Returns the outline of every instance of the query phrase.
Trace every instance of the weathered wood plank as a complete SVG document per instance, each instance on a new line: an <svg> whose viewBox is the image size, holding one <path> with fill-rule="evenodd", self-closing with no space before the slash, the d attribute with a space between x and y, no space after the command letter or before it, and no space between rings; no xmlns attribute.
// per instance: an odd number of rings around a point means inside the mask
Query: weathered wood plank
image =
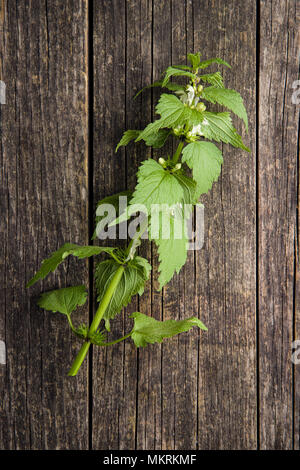
<svg viewBox="0 0 300 470"><path fill-rule="evenodd" d="M249 118L249 137L244 134L242 123L235 117L234 121L252 150L250 155L226 145L223 146L224 163L220 180L203 200L205 207L205 236L203 249L196 253L196 296L199 302L199 316L208 328L208 332L200 336L199 356L198 425L198 449L251 449L256 447L256 271L255 249L256 243L255 220L255 92L256 14L254 2L213 0L215 1L193 1L194 23L194 50L202 52L206 58L217 56L226 59L232 66L231 72L223 69L226 87L237 89L244 98Z"/></svg>
<svg viewBox="0 0 300 470"><path fill-rule="evenodd" d="M152 345L137 351L130 341L105 350L94 347L91 404L86 361L75 379L66 377L67 370L80 345L67 332L63 317L40 311L35 304L40 291L88 281L87 264L70 260L53 275L27 292L24 284L39 266L42 259L66 241L88 242L88 0L17 3L0 0L0 77L7 85L7 105L0 105L1 137L1 269L3 308L0 317L0 340L5 340L7 348L7 365L0 365L0 447L6 449L79 449L88 447L90 405L93 449L253 449L258 442L263 449L299 449L299 365L291 366L292 338L299 339L299 293L294 291L299 263L295 249L297 242L297 131L299 107L292 103L293 81L298 79L297 47L300 43L296 19L299 9L296 0L260 2L259 133L257 171L255 162L256 2L125 0L93 2L93 32L94 82L93 151L93 186L94 204L102 197L134 185L137 165L152 153L142 143L114 153L114 148L125 128L143 128L153 115L160 90L149 90L132 102L135 91L159 76L170 63L180 63L190 51L223 57L232 64L232 72L225 71L226 85L242 92L249 115L251 156L225 145L222 177L205 199L205 245L200 252L190 253L186 266L162 292L158 292L156 249L145 242L139 252L153 263L153 279L140 299L136 299L113 323L115 338L130 330L129 313L139 310L158 319L179 318L198 315L209 328L208 333L190 332L158 345ZM259 346L256 351L256 270L258 268ZM256 392L256 353L259 357L259 398ZM166 149L153 152L156 159L173 150L171 145ZM85 307L74 319L88 318ZM259 408L260 433L257 437L257 403ZM256 209L258 214L258 248L256 244Z"/></svg>
<svg viewBox="0 0 300 470"><path fill-rule="evenodd" d="M196 449L197 443L197 378L198 356L198 332L196 329L164 342L162 349L162 443L163 449ZM163 319L181 319L197 315L194 292L195 278L194 253L190 251L186 264L179 275L175 275L170 283L164 288L163 307ZM191 44L193 39L192 18L192 9L187 7L186 2L171 1L170 8L171 53L169 64L164 64L164 69L166 65L186 63L186 56L188 52L193 52L193 48L187 50L187 43ZM167 34L164 16L161 12L161 28ZM168 43L166 38L162 43L162 48L164 43ZM188 23L192 28L187 28ZM175 145L173 152L177 149Z"/></svg>
<svg viewBox="0 0 300 470"><path fill-rule="evenodd" d="M126 127L126 2L104 0L94 4L93 48L94 52L94 191L95 202L103 197L125 189L127 185L125 152L122 148L116 156L114 149ZM97 449L130 449L134 447L135 439L135 395L136 385L131 389L132 384L136 379L136 354L133 345L121 343L106 349L94 348L93 357L92 442L92 448ZM126 325L125 317L121 313L112 323L112 329L115 338L123 336Z"/></svg>
<svg viewBox="0 0 300 470"><path fill-rule="evenodd" d="M172 60L171 54L172 52L172 23L171 18L172 4L171 0L163 2L153 0L153 7L153 81L157 80L161 77L162 73L170 64ZM163 376L164 361L163 354L164 344L160 345L156 344L157 350L151 349L148 354L153 354L156 361L153 365L156 370L155 374L160 380L160 387L156 387L160 394L160 401L156 400L155 421L159 423L160 429L156 441L156 448L163 449L167 449L169 437L172 439L173 435L172 429L169 429L167 424L169 417L168 412L164 398L164 384L167 376ZM159 264L156 246L153 243L152 250L153 282L152 283L152 316L159 320L164 320L165 296L165 289L159 292L158 273L158 268ZM156 159L161 156L166 158L166 154L172 154L172 144L167 144L164 148L158 151L152 151ZM153 119L155 119L155 107L161 93L161 89L153 89ZM170 395L173 391L169 389ZM170 418L172 420L172 412ZM153 374L153 369L150 373ZM157 393L157 400L159 396Z"/></svg>
<svg viewBox="0 0 300 470"><path fill-rule="evenodd" d="M297 344L297 355L296 360L298 361L294 365L294 450L300 450L300 371L299 356L300 358L299 350L300 328L300 289L299 266L299 210L298 212L298 218L295 233L295 286L294 323L294 340L298 340ZM299 207L299 159L298 162L297 168L298 178L297 185L298 191L298 196L297 207ZM298 141L299 143L300 129L299 120L298 123ZM294 348L292 353L296 352Z"/></svg>
<svg viewBox="0 0 300 470"><path fill-rule="evenodd" d="M296 82L297 88L295 88L295 84L293 80L293 92L297 92L296 101L294 96L293 102L294 106L297 106L296 117L295 115L298 125L297 134L295 142L296 158L294 161L296 166L295 183L295 188L297 200L296 205L295 243L294 266L294 306L294 339L299 341L300 337L300 283L299 260L299 233L300 221L299 204L300 184L299 173L300 175L299 158L300 128L299 85L300 76L299 51L300 40L299 27L297 28L300 22L300 5L297 1L294 12L295 22L292 30L295 34L293 50L297 52L298 48L298 57L296 57L298 71L297 78L298 82ZM295 450L300 450L300 375L299 352L297 353L297 364L294 364L293 376L294 394L294 421L293 425L294 433L293 437ZM298 343L297 351L299 351L299 344Z"/></svg>
<svg viewBox="0 0 300 470"><path fill-rule="evenodd" d="M298 124L297 141L298 145L297 152L297 179L296 183L297 191L297 202L295 236L295 247L294 290L295 288L294 297L294 340L297 340L297 362L294 366L294 441L294 450L300 450L300 369L299 358L300 356L299 351L300 329L300 288L299 255L299 234L300 220L299 205L300 183L299 176L300 172L299 161L300 126L299 104L299 82L296 90L292 90L298 92L297 96L298 106ZM296 16L298 25L300 19L300 7L297 5L298 10ZM300 79L300 73L296 79Z"/></svg>
<svg viewBox="0 0 300 470"><path fill-rule="evenodd" d="M148 124L151 114L151 93L141 94L138 99L133 99L138 90L142 88L151 76L151 37L152 2L148 0L127 0L126 5L126 107L126 129L142 129ZM127 396L131 393L132 400L129 407L125 405L126 414L121 425L126 438L123 438L124 448L138 448L138 423L143 420L139 418L139 399L138 374L146 371L140 367L139 353L130 339L124 346L126 379L128 391ZM136 174L139 164L151 155L151 150L143 144L138 145L134 144L125 149L127 186L132 191L136 184ZM131 331L133 321L128 319L128 315L136 311L140 311L140 304L143 297L136 296L125 311L125 331ZM145 292L143 313L150 314L149 303L149 296L151 289L151 283L149 282ZM142 248L139 253L151 262L151 248L149 242L145 240ZM148 303L145 303L146 298Z"/></svg>
<svg viewBox="0 0 300 470"><path fill-rule="evenodd" d="M132 99L138 90L151 82L152 68L152 1L146 0L141 1L131 0L127 2L127 61L126 80L127 86L126 95L127 99L126 103L127 123L126 128L132 128L143 129L151 120L151 90L147 90L136 99ZM136 433L135 444L137 449L147 449L155 448L160 435L160 428L158 424L155 404L160 402L160 375L158 367L160 363L160 350L156 351L153 349L150 354L148 348L137 350L138 355L136 393ZM128 184L130 188L134 188L136 184L136 173L139 163L151 156L151 149L142 144L129 146L126 152L127 160ZM139 311L148 315L152 314L151 282L149 282L142 297L138 299L138 303L131 304L127 311L133 312L136 304ZM151 244L145 239L140 249L140 254L145 257L151 262Z"/></svg>
<svg viewBox="0 0 300 470"><path fill-rule="evenodd" d="M87 239L87 104L87 1L76 0L63 2L3 2L0 19L2 32L0 42L1 78L7 85L7 105L1 105L1 230L3 239L1 256L2 315L2 330L7 348L7 366L1 366L1 420L0 437L1 447L5 449L61 449L86 448L88 436L87 407L87 369L83 367L78 378L67 378L67 370L79 346L69 332L64 318L41 311L36 305L37 296L42 290L87 281L87 270L83 263L80 272L73 262L68 262L53 276L28 291L24 285L38 268L42 259L66 241L85 243Z"/></svg>
<svg viewBox="0 0 300 470"><path fill-rule="evenodd" d="M291 349L293 334L293 300L297 190L296 185L297 157L297 108L292 102L292 82L297 79L298 71L297 55L299 46L296 19L296 1L284 2L278 0L271 2L261 2L260 43L259 120L259 163L258 168L259 188L259 243L258 247L259 261L259 351L260 444L262 449L291 449L293 440L293 391Z"/></svg>

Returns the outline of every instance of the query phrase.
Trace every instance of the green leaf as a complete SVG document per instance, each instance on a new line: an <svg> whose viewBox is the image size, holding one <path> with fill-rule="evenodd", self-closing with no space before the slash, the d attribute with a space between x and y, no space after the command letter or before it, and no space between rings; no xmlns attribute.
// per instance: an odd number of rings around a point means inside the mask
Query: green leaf
<svg viewBox="0 0 300 470"><path fill-rule="evenodd" d="M77 245L76 244L66 243L60 249L55 252L48 258L43 261L40 269L30 281L28 282L26 287L29 287L35 284L38 280L43 279L51 272L55 271L58 266L70 255L76 256L80 259L87 258L92 256L97 255L103 252L110 254L116 249L112 247L83 246Z"/></svg>
<svg viewBox="0 0 300 470"><path fill-rule="evenodd" d="M144 286L150 275L151 266L146 259L136 256L133 260L128 263L125 269L122 277L106 310L103 319L108 320L114 318L116 314L120 312L122 308L128 305L133 295L137 294L142 295L144 290ZM100 304L106 291L116 271L120 266L116 261L109 259L97 264L95 274L95 282L98 295L97 299Z"/></svg>
<svg viewBox="0 0 300 470"><path fill-rule="evenodd" d="M202 98L213 103L217 103L227 107L227 108L231 110L239 117L244 121L247 132L248 130L248 122L247 113L243 103L243 100L240 94L234 90L230 89L221 88L213 87L208 87L203 90L202 94Z"/></svg>
<svg viewBox="0 0 300 470"><path fill-rule="evenodd" d="M148 135L149 136L145 138L145 144L154 148L159 148L163 147L165 143L171 132L170 130L164 129L159 129L158 132Z"/></svg>
<svg viewBox="0 0 300 470"><path fill-rule="evenodd" d="M119 198L123 196L128 198L129 199L130 199L132 195L132 191L128 190L126 190L121 192L120 192L110 196L108 196L104 198L97 203L97 208L105 204L109 204L113 205L116 210L118 211L119 207Z"/></svg>
<svg viewBox="0 0 300 470"><path fill-rule="evenodd" d="M164 88L168 89L170 91L177 92L175 91L183 90L185 89L185 85L183 85L173 82L169 82L167 85L163 86L162 85L162 81L156 83L161 83L161 87ZM160 86L159 84L158 86Z"/></svg>
<svg viewBox="0 0 300 470"><path fill-rule="evenodd" d="M202 141L204 142L194 142L189 144L183 149L182 156L182 161L187 163L187 165L193 170L193 177L197 184L197 196L206 193L211 189L213 182L217 180L220 174L223 161L222 152L212 143Z"/></svg>
<svg viewBox="0 0 300 470"><path fill-rule="evenodd" d="M197 69L199 66L201 59L201 55L198 51L198 53L194 54L191 53L187 55L189 61L191 62L192 66L193 69Z"/></svg>
<svg viewBox="0 0 300 470"><path fill-rule="evenodd" d="M231 118L230 113L226 112L218 113L208 112L206 110L203 114L204 116L204 120L201 126L202 135L210 140L214 140L218 142L222 141L225 143L229 143L234 146L250 152L250 149L243 144L241 136L237 132L235 128L233 127Z"/></svg>
<svg viewBox="0 0 300 470"><path fill-rule="evenodd" d="M87 294L86 289L84 285L79 285L81 286L77 286L59 289L43 293L37 303L41 308L55 312L59 312L68 316L79 306L81 306L85 304L87 298Z"/></svg>
<svg viewBox="0 0 300 470"><path fill-rule="evenodd" d="M138 204L143 204L147 209L150 215L152 204L165 204L172 205L177 203L183 199L183 191L181 186L175 176L167 170L164 169L159 163L152 159L148 159L140 165L137 176L138 182L129 205Z"/></svg>
<svg viewBox="0 0 300 470"><path fill-rule="evenodd" d="M146 127L140 134L135 141L136 142L140 142L138 141L142 140L146 141L148 138L152 138L152 136L159 132L160 129L168 126L165 126L163 121L162 119L158 119L152 123L149 123Z"/></svg>
<svg viewBox="0 0 300 470"><path fill-rule="evenodd" d="M220 88L224 88L223 78L219 71L214 73L207 74L201 75L199 75L199 77L203 82L208 83L209 83L214 86Z"/></svg>
<svg viewBox="0 0 300 470"><path fill-rule="evenodd" d="M162 79L161 81L156 81L153 83L149 85L142 88L134 97L134 99L138 97L144 90L155 87L160 87L165 88L171 91L175 91L184 90L185 88L185 86L172 82L167 83L165 86L162 85L163 83Z"/></svg>
<svg viewBox="0 0 300 470"><path fill-rule="evenodd" d="M183 170L178 170L172 173L164 168L154 160L150 159L141 164L138 174L138 182L134 194L126 211L119 217L113 221L110 225L116 225L129 219L132 215L136 213L136 208L142 204L147 210L149 216L151 216L152 204L157 204L166 205L170 208L179 204L187 204L191 205L196 203L196 183L183 172ZM154 206L153 210L157 209Z"/></svg>
<svg viewBox="0 0 300 470"><path fill-rule="evenodd" d="M178 206L173 215L165 212L158 214L162 220L159 223L159 236L154 239L152 232L150 236L151 236L158 248L159 262L159 279L160 289L170 281L175 273L179 273L187 258L188 241L186 231L186 223L182 212ZM151 220L151 230L153 229L153 220ZM169 227L169 233L167 233L167 227Z"/></svg>
<svg viewBox="0 0 300 470"><path fill-rule="evenodd" d="M129 130L125 131L122 137L115 150L116 153L120 147L128 145L129 142L136 139L137 138L141 131L137 130Z"/></svg>
<svg viewBox="0 0 300 470"><path fill-rule="evenodd" d="M161 115L161 118L148 125L139 135L135 141L146 140L151 135L155 134L162 128L173 128L187 124L190 126L198 124L204 120L203 113L184 105L176 96L172 95L162 94L156 108L157 113Z"/></svg>
<svg viewBox="0 0 300 470"><path fill-rule="evenodd" d="M35 284L38 280L43 279L51 272L55 271L59 264L64 260L63 255L65 252L71 249L75 249L80 246L73 244L69 243L65 243L60 249L55 252L51 254L51 256L43 261L40 269L34 276L27 284L26 287L29 287Z"/></svg>
<svg viewBox="0 0 300 470"><path fill-rule="evenodd" d="M164 338L172 337L180 333L185 332L196 326L205 331L207 331L206 327L198 318L194 317L184 320L178 320L180 321L173 320L159 321L153 318L138 312L134 312L130 317L134 319L134 326L131 335L136 347L144 347L148 344L161 343Z"/></svg>
<svg viewBox="0 0 300 470"><path fill-rule="evenodd" d="M115 209L116 211L116 215L118 216L120 215L120 211L121 209L119 205L120 203L120 197L127 197L127 206L132 196L132 191L127 190L104 198L97 203L97 210L100 206L108 204L112 205ZM106 216L104 215L96 215L95 222L96 222L96 228L98 223ZM95 227L94 235L93 233L92 239L96 239L96 229Z"/></svg>
<svg viewBox="0 0 300 470"><path fill-rule="evenodd" d="M228 68L232 68L231 67L227 62L222 59L218 58L211 58L213 59L204 60L206 61L201 61L198 66L198 68L202 69L206 68L210 65L215 63L218 64L227 66Z"/></svg>
<svg viewBox="0 0 300 470"><path fill-rule="evenodd" d="M175 95L170 95L162 94L160 99L156 107L156 111L161 115L161 127L170 127L174 128L178 125L182 125L188 124L189 126L196 125L202 122L204 118L203 113L196 110L184 104ZM153 124L158 123L156 120Z"/></svg>
<svg viewBox="0 0 300 470"><path fill-rule="evenodd" d="M185 65L172 65L172 67L179 69L192 71L193 69L193 67Z"/></svg>
<svg viewBox="0 0 300 470"><path fill-rule="evenodd" d="M91 245L93 246L81 246L77 248L73 249L67 250L63 253L62 258L64 259L71 255L75 256L80 259L88 258L102 253L112 254L116 249L115 247L105 247L95 246Z"/></svg>
<svg viewBox="0 0 300 470"><path fill-rule="evenodd" d="M197 186L196 182L185 174L182 169L173 173L182 189L183 193L182 199L177 199L177 203L168 209L164 209L158 214L153 214L150 223L150 229L149 233L150 239L154 241L158 248L159 262L159 277L160 289L171 280L174 274L179 272L186 261L188 248L189 244L186 224L191 214L193 205L195 205L197 200L197 193L196 195Z"/></svg>
<svg viewBox="0 0 300 470"><path fill-rule="evenodd" d="M176 96L172 95L162 94L156 108L157 113L161 114L161 119L155 121L147 126L136 139L136 142L143 139L144 141L148 137L158 132L160 128L167 127L171 127L180 124L184 121L184 116L186 113L187 108L183 104Z"/></svg>
<svg viewBox="0 0 300 470"><path fill-rule="evenodd" d="M186 224L191 215L193 206L197 203L197 186L196 182L185 174L183 170L174 172L174 176L181 186L183 193L183 198L176 203L171 210L162 212L158 221L159 226L157 231L158 233L156 237L153 234L153 228L154 222L151 218L150 227L150 237L154 241L158 248L159 262L159 277L160 289L170 281L175 273L179 273L186 260L189 243Z"/></svg>
<svg viewBox="0 0 300 470"><path fill-rule="evenodd" d="M167 139L170 134L170 130L160 129L156 132L156 131L151 134L147 135L144 139L146 145L155 148L161 148L165 143ZM132 140L137 138L142 131L126 131L123 136L116 149L116 152L121 145L126 145ZM127 136L124 135L127 134Z"/></svg>
<svg viewBox="0 0 300 470"><path fill-rule="evenodd" d="M162 83L162 87L166 86L172 76L185 76L195 79L196 75L195 74L191 72L178 69L171 66L166 69L165 76Z"/></svg>
<svg viewBox="0 0 300 470"><path fill-rule="evenodd" d="M165 125L162 127L169 127L181 123L188 108L174 95L168 94L162 94L160 98L156 107L156 112L161 115L161 119Z"/></svg>
<svg viewBox="0 0 300 470"><path fill-rule="evenodd" d="M197 201L197 199L195 195L196 193L196 182L191 178L187 176L183 170L179 170L179 171L174 172L174 175L177 180L180 184L184 192L183 201L184 204L194 205Z"/></svg>
<svg viewBox="0 0 300 470"><path fill-rule="evenodd" d="M134 209L133 205L136 204L145 206L151 219L151 229L150 238L155 241L158 248L159 258L159 280L161 288L172 278L175 272L179 272L186 260L188 244L186 229L186 219L191 212L192 206L196 201L196 183L181 170L176 171L172 173L164 168L154 160L150 159L141 164L138 174L138 183L130 203L126 217L130 217ZM157 211L153 211L153 204L158 204ZM122 219L121 217L117 222L119 223Z"/></svg>

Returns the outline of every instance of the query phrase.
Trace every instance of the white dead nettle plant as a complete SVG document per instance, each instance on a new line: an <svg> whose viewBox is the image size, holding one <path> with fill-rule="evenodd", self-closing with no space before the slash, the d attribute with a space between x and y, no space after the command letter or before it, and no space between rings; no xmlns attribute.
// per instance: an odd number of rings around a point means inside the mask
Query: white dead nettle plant
<svg viewBox="0 0 300 470"><path fill-rule="evenodd" d="M66 244L44 261L40 269L29 282L29 287L56 269L70 255L81 259L105 254L106 259L95 262L95 279L98 307L90 326L83 323L75 328L70 316L77 307L86 304L87 291L84 285L58 289L42 294L37 305L47 310L64 314L67 318L70 328L83 343L68 373L72 376L76 375L92 343L104 348L131 337L136 347L145 346L149 343L155 343L196 326L203 330L207 329L196 316L181 321L169 320L160 322L141 312L132 313L133 329L118 340L108 341L106 336L110 330L110 322L130 301L133 295L143 293L145 284L150 276L151 266L148 260L138 255L137 250L146 231L157 247L159 260L159 282L161 290L185 264L189 245L187 235L187 220L186 213L191 214L194 207L198 207L199 198L210 190L214 181L219 177L223 160L221 151L212 141L225 143L249 152L232 123L230 111L216 112L206 110L209 103L222 105L232 111L243 120L247 129L248 125L246 112L241 96L234 90L225 88L220 71L203 74L203 70L214 64L230 67L228 63L218 58L202 60L200 53L188 54L189 65L167 67L162 80L149 86L160 86L168 91L161 94L156 109L159 118L147 125L144 130L126 130L115 151L132 141L143 142L154 149L162 148L170 138L178 139L178 146L172 157L149 158L141 163L137 173L137 184L133 191L126 190L116 195L108 196L97 204L96 223L98 227L105 216L101 209L106 204L114 206L116 218L109 223L109 228L130 220L139 209L147 215L136 228L127 247ZM185 77L189 82L185 85L169 81L175 77ZM128 204L124 209L119 202L125 195L128 199ZM106 330L99 328L101 320L105 321ZM152 209L159 206L159 211Z"/></svg>

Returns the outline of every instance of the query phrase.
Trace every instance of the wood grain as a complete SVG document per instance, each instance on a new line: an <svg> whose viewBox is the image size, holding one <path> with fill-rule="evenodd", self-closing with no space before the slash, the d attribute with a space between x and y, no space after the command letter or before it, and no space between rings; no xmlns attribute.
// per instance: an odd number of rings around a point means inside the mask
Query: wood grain
<svg viewBox="0 0 300 470"><path fill-rule="evenodd" d="M297 56L299 52L299 39L296 22L296 1L281 2L277 0L269 3L261 2L260 41L259 132L259 163L258 167L259 183L258 191L259 197L259 292L259 356L260 444L262 449L291 449L293 445L293 383L291 353L291 346L293 339L293 296L295 269L295 246L297 189L296 185L298 113L297 107L292 102L292 83L297 78L298 70ZM299 430L299 422L295 425Z"/></svg>
<svg viewBox="0 0 300 470"><path fill-rule="evenodd" d="M297 156L298 160L297 165L297 179L296 183L297 187L297 204L296 217L297 217L295 229L295 270L294 268L295 275L294 282L295 280L294 289L295 289L294 296L294 335L293 340L297 342L297 363L293 365L294 393L294 450L300 450L300 368L299 357L300 359L299 350L300 328L300 287L299 264L299 187L299 141L300 133L299 110L298 108L298 134L297 138L298 146Z"/></svg>
<svg viewBox="0 0 300 470"><path fill-rule="evenodd" d="M105 196L124 190L127 186L125 153L123 149L116 155L114 150L126 126L126 78L126 7L125 2L105 0L94 4L93 52L94 60L94 190L95 202ZM135 392L136 386L129 388L136 376L136 352L132 346L121 343L111 348L95 348L93 356L93 378L92 425L92 447L96 449L130 449L134 446L135 428ZM125 322L124 315L120 314L112 323L114 338L120 337L124 334Z"/></svg>
<svg viewBox="0 0 300 470"><path fill-rule="evenodd" d="M87 243L87 84L87 6L85 0L63 2L4 2L5 8L1 13L3 35L0 46L2 78L7 86L7 102L1 108L1 231L3 238L1 246L1 277L2 295L1 330L7 345L7 364L5 371L1 365L1 420L0 437L1 447L5 449L63 449L86 448L88 435L87 406L88 389L86 364L76 379L67 378L66 374L78 346L68 331L65 320L62 316L44 312L35 305L40 290L87 282L87 271L84 263L79 267L72 262L67 263L42 283L29 290L25 290L25 284L38 268L42 260L66 241Z"/></svg>
<svg viewBox="0 0 300 470"><path fill-rule="evenodd" d="M197 445L197 379L198 357L198 331L195 329L186 334L180 335L163 343L162 350L162 449L196 449ZM189 251L187 262L179 275L175 275L171 281L164 287L163 306L163 319L182 319L197 315L194 292L195 278L194 253ZM162 7L156 16L164 22L164 26L160 23L165 35L171 34L171 51L170 58L166 57L162 70L170 64L186 63L187 53L194 51L191 42L193 38L193 29L188 30L187 25L192 23L192 12L190 7L187 11L186 2L174 2L170 3L170 31L167 30ZM167 39L164 35L161 41L162 50ZM192 48L188 49L187 41ZM177 149L173 146L173 152Z"/></svg>
<svg viewBox="0 0 300 470"><path fill-rule="evenodd" d="M255 151L255 78L256 14L254 2L234 1L224 2L220 1L206 2L194 3L194 49L204 53L206 57L222 57L232 65L232 70L222 69L227 87L235 89L241 93L244 99L250 122L249 136L246 136L241 122L235 117L233 121L251 149L251 155L223 144L224 161L221 178L203 200L205 207L205 236L203 249L197 253L196 272L196 294L198 301L199 315L208 328L207 334L201 335L199 348L198 433L198 445L200 449L252 449L256 447L256 269L255 250L256 246Z"/></svg>
<svg viewBox="0 0 300 470"><path fill-rule="evenodd" d="M172 60L172 20L171 16L172 12L172 1L161 2L157 0L153 0L153 7L153 81L160 79L163 72L169 65ZM170 379L173 371L169 370L164 374L163 370L165 366L164 353L165 344L161 344L156 352L154 356L158 363L153 365L160 380L160 401L156 401L156 409L154 410L156 421L160 423L160 429L156 439L156 448L161 449L165 449L169 447L169 442L171 439L173 445L174 430L169 425L170 421L174 421L174 415L173 408L170 416L168 416L169 406L173 401L173 388ZM165 289L159 292L158 273L158 267L159 265L157 251L155 244L153 242L152 251L153 281L152 282L152 315L159 320L164 320L165 304ZM169 142L164 148L157 151L153 151L154 158L162 157L166 158L168 154L172 155L173 146ZM153 120L157 117L154 109L161 93L161 89L153 89ZM166 403L165 394L166 381L169 382L170 401ZM174 298L178 299L178 293L174 292ZM153 374L152 370L149 371Z"/></svg>
<svg viewBox="0 0 300 470"><path fill-rule="evenodd" d="M300 338L299 315L299 264L297 206L299 194L299 105L292 104L293 82L299 78L299 3L295 0L256 2L237 0L66 0L15 2L0 0L0 79L6 83L7 105L0 105L1 143L1 291L0 338L7 346L7 365L0 365L0 449L256 449L300 449L300 366L291 363L292 341ZM153 264L152 277L142 297L136 298L112 323L112 339L127 333L132 326L128 314L138 310L157 319L180 319L196 315L208 326L208 333L193 330L163 343L136 350L130 340L106 349L94 348L75 379L65 375L80 345L69 333L63 317L38 310L36 300L41 291L74 284L89 283L90 278L86 262L69 260L43 282L26 291L25 284L48 255L66 241L87 244L92 222L87 219L101 198L134 186L139 163L149 157L165 157L175 149L173 141L159 151L132 144L115 154L114 149L125 129L142 129L154 116L160 89L147 90L135 100L131 99L140 88L159 78L168 65L185 62L187 53L201 51L206 58L220 56L232 65L231 71L220 67L227 87L237 89L244 97L249 119L249 136L237 118L233 122L251 150L251 155L223 144L224 161L221 178L202 200L205 206L205 236L202 250L189 253L186 265L160 293L158 289L158 263L156 247L145 241L139 251ZM75 322L88 318L88 305L74 316ZM91 313L96 305L96 293L91 284Z"/></svg>
<svg viewBox="0 0 300 470"><path fill-rule="evenodd" d="M151 82L152 72L152 26L153 10L152 1L134 1L127 2L127 45L126 96L127 128L142 129L151 121L151 94L151 90L146 90L136 99L132 99L136 92ZM156 349L140 348L138 352L136 394L136 428L135 445L137 449L151 449L160 448L160 435L161 431L160 416L160 407L156 405L161 403L160 348ZM139 164L151 156L151 149L142 144L129 146L126 152L128 179L129 188L134 188L136 183L136 172ZM161 295L156 293L153 286L148 282L143 296L138 299L138 310L147 315L153 315L160 320ZM151 245L149 241L145 240L140 249L140 254L145 257L153 264ZM134 312L135 304L129 307L128 311ZM152 271L152 279L155 275Z"/></svg>

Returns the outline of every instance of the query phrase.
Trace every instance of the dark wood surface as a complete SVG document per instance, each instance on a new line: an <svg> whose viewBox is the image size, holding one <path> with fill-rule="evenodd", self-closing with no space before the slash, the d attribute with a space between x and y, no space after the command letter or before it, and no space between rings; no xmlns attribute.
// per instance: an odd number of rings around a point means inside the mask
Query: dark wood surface
<svg viewBox="0 0 300 470"><path fill-rule="evenodd" d="M258 293L259 321L259 400L261 443L262 448L273 446L280 448L293 447L293 430L295 426L295 445L299 446L299 420L293 421L293 410L296 390L300 385L299 381L294 381L292 367L286 367L291 361L291 343L295 334L298 338L300 331L294 331L296 309L294 296L296 267L295 259L297 188L297 127L299 116L299 106L293 104L290 92L294 81L298 79L299 63L299 37L296 33L296 1L284 3L278 1L274 3L263 2L261 9L261 24L259 95L258 168L258 260L259 284Z"/></svg>
<svg viewBox="0 0 300 470"><path fill-rule="evenodd" d="M6 105L0 105L1 133L1 294L0 337L7 345L7 365L0 365L0 449L299 449L300 367L291 362L292 342L300 336L297 284L298 260L298 149L299 105L292 103L293 82L299 79L299 6L296 0L266 2L207 0L68 0L11 2L0 0L0 79L6 83ZM220 56L233 65L231 71L223 71L227 86L237 89L244 96L249 118L249 135L235 122L251 150L251 154L223 145L224 161L221 177L203 201L205 205L205 240L202 250L190 253L184 269L159 293L157 279L157 256L154 247L144 244L141 252L153 262L152 281L141 298L135 299L113 323L116 336L127 332L131 325L128 314L138 309L158 319L182 319L196 314L210 328L204 335L194 330L167 341L138 350L128 341L109 348L92 350L76 378L65 376L80 343L72 338L62 317L41 311L35 304L40 291L81 282L90 287L90 304L74 318L87 320L93 315L95 297L91 280L92 262L69 260L43 282L26 291L25 284L45 257L67 241L86 244L92 231L91 217L98 199L133 186L138 164L152 153L142 145L113 152L125 128L143 128L153 117L158 91L154 89L132 99L138 89L156 79L168 65L183 62L188 52L200 50L207 57Z"/></svg>

